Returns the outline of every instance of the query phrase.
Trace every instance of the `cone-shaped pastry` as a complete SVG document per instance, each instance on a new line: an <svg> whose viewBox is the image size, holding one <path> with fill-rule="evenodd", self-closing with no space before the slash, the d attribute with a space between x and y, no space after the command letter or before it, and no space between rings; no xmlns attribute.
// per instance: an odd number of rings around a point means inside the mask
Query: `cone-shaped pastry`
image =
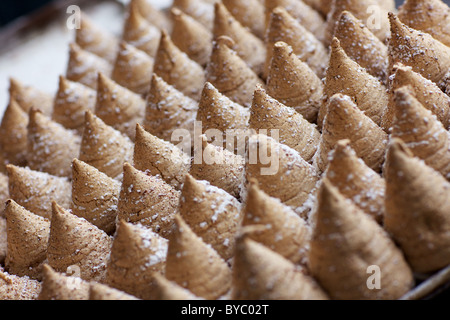
<svg viewBox="0 0 450 320"><path fill-rule="evenodd" d="M233 151L224 148L213 143L209 143L205 135L199 137L202 139L201 158L196 155L192 160L190 174L195 178L201 180L205 180L211 183L212 185L224 190L233 196L239 198L243 190L244 186L245 150L242 151L242 155L233 153Z"/></svg>
<svg viewBox="0 0 450 320"><path fill-rule="evenodd" d="M32 109L29 114L28 135L27 139L28 143L27 163L32 170L46 172L52 175L63 177L71 177L71 162L79 153L81 138L76 132L66 129L60 124L55 122L36 109Z"/></svg>
<svg viewBox="0 0 450 320"><path fill-rule="evenodd" d="M181 194L179 211L180 215L196 235L200 236L204 242L210 245L226 261L230 260L234 254L234 243L237 230L241 222L241 204L232 196L223 190L213 186L208 182L194 179L191 175L187 175Z"/></svg>
<svg viewBox="0 0 450 320"><path fill-rule="evenodd" d="M173 29L171 34L171 38L173 42L180 50L184 52L193 60L203 67L205 67L209 60L212 48L212 41L213 37L212 33L199 22L190 16L186 14L177 8L173 8L171 11L173 18Z"/></svg>
<svg viewBox="0 0 450 320"><path fill-rule="evenodd" d="M110 287L106 285L94 282L91 282L90 285L89 296L89 300L96 301L134 301L139 299L133 296L121 291Z"/></svg>
<svg viewBox="0 0 450 320"><path fill-rule="evenodd" d="M450 205L449 194L450 184L437 172L426 165L419 158L415 158L411 152L401 140L393 139L387 155L386 178L386 210L385 227L400 245L414 271L421 273L428 273L436 271L450 264L450 220L447 213Z"/></svg>
<svg viewBox="0 0 450 320"><path fill-rule="evenodd" d="M250 107L253 94L257 84L264 85L263 81L253 71L239 56L232 48L234 47L234 42L230 37L221 36L214 43L210 61L206 69L207 81L211 83L217 90L229 98L233 101L246 107Z"/></svg>
<svg viewBox="0 0 450 320"><path fill-rule="evenodd" d="M52 119L65 127L65 128L77 131L79 135L82 135L84 129L85 113L87 110L94 111L96 102L96 91L78 82L74 82L67 79L63 76L60 76L58 90L56 94Z"/></svg>
<svg viewBox="0 0 450 320"><path fill-rule="evenodd" d="M364 25L362 21L357 19L350 11L343 11L337 23L334 35L339 40L342 47L348 56L362 67L365 68L368 73L377 78L382 82L386 81L388 70L388 47L380 40Z"/></svg>
<svg viewBox="0 0 450 320"><path fill-rule="evenodd" d="M29 120L28 114L26 113L14 99L11 99L3 115L0 126L0 148L7 163L23 166L26 165L27 159L27 128Z"/></svg>
<svg viewBox="0 0 450 320"><path fill-rule="evenodd" d="M131 7L135 6L142 17L143 17L148 21L159 28L159 29L163 29L167 31L171 30L172 24L168 16L162 11L154 7L149 1L145 0L131 0L128 5Z"/></svg>
<svg viewBox="0 0 450 320"><path fill-rule="evenodd" d="M432 35L436 39L448 46L450 46L450 9L444 1L438 0L407 0L399 7L398 16L401 21L412 28L425 32Z"/></svg>
<svg viewBox="0 0 450 320"><path fill-rule="evenodd" d="M64 273L56 272L50 265L44 265L43 270L43 279L40 292L37 300L51 300L62 301L89 300L89 296L90 282L83 280L76 274L68 276Z"/></svg>
<svg viewBox="0 0 450 320"><path fill-rule="evenodd" d="M244 107L239 104L234 102L224 95L219 92L211 83L207 82L204 87L201 98L199 102L199 107L197 115L197 121L201 122L202 130L202 134L209 134L207 133L217 134L221 132L220 137L215 137L215 141L216 145L222 145L223 141L223 147L229 150L234 150L238 151L239 147L239 143L244 141L237 141L237 146L235 139L240 139L240 137L247 136L248 132L248 123L250 116L250 112L249 108ZM227 134L232 136L227 145Z"/></svg>
<svg viewBox="0 0 450 320"><path fill-rule="evenodd" d="M47 255L47 247L50 231L50 221L27 210L11 199L6 203L5 213L7 224L7 235L8 245L5 265L9 273L19 276L27 276L33 279L41 280L42 265L46 262Z"/></svg>
<svg viewBox="0 0 450 320"><path fill-rule="evenodd" d="M188 139L187 143L191 144L191 138L193 137L195 120L197 115L198 103L170 85L158 76L153 74L150 91L147 97L147 103L144 124L145 129L152 134L164 140L172 142L172 137L176 130L185 130Z"/></svg>
<svg viewBox="0 0 450 320"><path fill-rule="evenodd" d="M153 72L154 59L144 52L131 45L128 44L122 41L119 45L119 48L112 73L112 80L113 80L120 85L140 95L145 96L147 93L150 87L151 76Z"/></svg>
<svg viewBox="0 0 450 320"><path fill-rule="evenodd" d="M185 176L190 171L191 158L174 145L155 136L144 130L143 126L137 125L136 130L136 137L134 149L134 153L133 166L137 169L144 172L148 172L152 175L161 177L164 181L176 189L180 190L184 182Z"/></svg>
<svg viewBox="0 0 450 320"><path fill-rule="evenodd" d="M233 268L233 286L232 299L241 300L328 300L327 295L319 286L314 279L307 275L305 271L269 248L244 236L237 241L235 258Z"/></svg>
<svg viewBox="0 0 450 320"><path fill-rule="evenodd" d="M307 120L315 124L320 109L323 103L323 96L324 88L321 80L307 64L301 61L295 54L291 46L283 42L277 42L273 47L273 56L268 70L267 83L267 92L269 95L285 105L293 108Z"/></svg>
<svg viewBox="0 0 450 320"><path fill-rule="evenodd" d="M246 28L239 23L221 2L215 2L215 15L213 33L215 39L221 36L226 36L232 38L235 44L233 48L237 53L248 65L256 74L261 75L263 74L264 66L266 58L266 48L263 40L262 40L252 33Z"/></svg>
<svg viewBox="0 0 450 320"><path fill-rule="evenodd" d="M450 67L450 47L435 39L429 34L413 29L402 23L395 14L390 13L389 17L391 25L391 37L389 43L389 54L390 70L394 64L399 62L412 67L414 71L419 73L426 78L438 84L441 88L445 88L447 80L447 74Z"/></svg>
<svg viewBox="0 0 450 320"><path fill-rule="evenodd" d="M262 132L259 130L265 130L269 133L273 130L279 130L280 143L287 145L299 153L307 162L311 162L313 157L317 150L321 135L316 126L304 119L302 115L298 113L292 108L286 106L269 96L263 88L257 87L254 96L249 124L251 129L253 129L257 132Z"/></svg>
<svg viewBox="0 0 450 320"><path fill-rule="evenodd" d="M113 234L116 228L117 205L120 193L121 185L118 181L109 177L95 168L75 158L72 163L72 213L80 217L85 219L108 234Z"/></svg>
<svg viewBox="0 0 450 320"><path fill-rule="evenodd" d="M337 142L333 152L325 175L330 182L337 188L342 195L349 199L363 211L373 217L381 225L384 214L385 180L371 169L357 156L355 151L352 149L350 140L342 140Z"/></svg>
<svg viewBox="0 0 450 320"><path fill-rule="evenodd" d="M129 138L113 128L107 125L99 118L92 113L88 111L85 116L85 127L81 142L80 153L78 159L96 168L107 175L112 178L121 178L124 163L131 160L133 156L133 143Z"/></svg>
<svg viewBox="0 0 450 320"><path fill-rule="evenodd" d="M305 0L303 1L314 9L318 11L325 17L326 17L329 12L330 12L332 4L332 1L328 0Z"/></svg>
<svg viewBox="0 0 450 320"><path fill-rule="evenodd" d="M64 209L54 202L52 204L52 215L50 229L50 235L48 243L47 256L49 265L58 272L65 273L72 268L79 270L79 277L85 280L90 281L104 282L106 275L106 266L110 254L112 243L112 238L89 222L82 218L78 217Z"/></svg>
<svg viewBox="0 0 450 320"><path fill-rule="evenodd" d="M327 69L325 89L325 93L329 100L334 95L340 93L349 96L366 115L373 120L376 124L381 125L383 115L388 104L389 98L386 87L376 78L372 76L363 68L354 61L350 59L340 44L340 41L335 37L332 42L329 68ZM322 123L324 114L327 108L323 108L319 117L319 122Z"/></svg>
<svg viewBox="0 0 450 320"><path fill-rule="evenodd" d="M327 107L327 112L322 130L322 136L318 151L315 156L314 163L321 172L325 171L329 163L329 157L339 140L349 139L351 147L354 149L358 157L362 159L369 167L377 172L381 172L382 166L388 141L388 134L384 131L358 108L351 98L342 94L337 94L332 96Z"/></svg>
<svg viewBox="0 0 450 320"><path fill-rule="evenodd" d="M250 226L245 229L248 237L266 246L281 255L295 264L299 264L306 265L311 231L305 220L301 218L289 207L284 205L276 198L269 196L258 188L257 181L250 181L245 206L243 210L243 226Z"/></svg>
<svg viewBox="0 0 450 320"><path fill-rule="evenodd" d="M287 146L279 143L273 138L260 134L249 137L248 150L248 160L246 166L246 178L248 182L254 177L259 183L259 188L270 196L280 199L282 203L291 207L299 214L305 217L311 208L309 201L315 190L319 177L314 167L305 161L298 152Z"/></svg>
<svg viewBox="0 0 450 320"><path fill-rule="evenodd" d="M146 101L139 95L120 85L101 73L99 73L98 80L97 98L96 101L95 114L100 118L108 125L128 136L134 141L136 129L136 123L142 124L146 106Z"/></svg>
<svg viewBox="0 0 450 320"><path fill-rule="evenodd" d="M123 172L124 170L123 181L118 206L118 219L135 224L140 224L149 228L154 232L166 238L170 235L173 224L173 220L179 203L180 192L176 190L158 177L149 175L136 169L131 165L125 162Z"/></svg>
<svg viewBox="0 0 450 320"><path fill-rule="evenodd" d="M380 3L382 2L378 0L333 0L331 10L327 16L326 41L330 42L335 35L336 26L341 16L342 12L347 11L351 12L356 18L364 22L364 23L369 29L372 32L383 42L387 40L390 34L389 35L390 25L389 27L388 12L395 11L395 6L390 7L388 8Z"/></svg>
<svg viewBox="0 0 450 320"><path fill-rule="evenodd" d="M396 90L404 86L409 86L415 97L425 108L429 110L441 121L445 128L450 128L450 99L436 84L413 71L413 69L402 64L399 63L394 65L390 79L389 87L390 93L390 99L388 109L383 120L387 123L382 127L391 127L394 119L395 109L396 109L394 99Z"/></svg>
<svg viewBox="0 0 450 320"><path fill-rule="evenodd" d="M231 274L231 270L227 264L211 246L207 245L200 237L196 235L181 217L177 215L175 218L175 226L169 242L166 264L166 278L171 281L190 291L196 296L210 300L216 300L228 293L230 288Z"/></svg>
<svg viewBox="0 0 450 320"><path fill-rule="evenodd" d="M261 18L265 16L265 9L263 1L257 0L223 0L222 2L235 19L239 21L241 25L247 28L254 34L259 38L263 39L265 35L266 28L264 19Z"/></svg>
<svg viewBox="0 0 450 320"><path fill-rule="evenodd" d="M81 49L76 43L71 43L69 46L69 59L66 70L66 79L76 82L79 82L93 89L97 89L97 73L101 72L107 75L111 75L112 71L112 65L108 62L100 57L88 51Z"/></svg>
<svg viewBox="0 0 450 320"><path fill-rule="evenodd" d="M326 24L323 16L315 10L306 4L301 0L265 0L266 20L266 26L269 26L271 17L271 13L273 12L275 8L280 7L286 9L292 17L293 17L310 32L316 36L320 41L324 40L325 36L325 30Z"/></svg>
<svg viewBox="0 0 450 320"><path fill-rule="evenodd" d="M204 0L174 0L172 6L172 7L177 8L181 10L187 14L191 16L196 20L203 24L208 30L212 30L214 21L214 1Z"/></svg>
<svg viewBox="0 0 450 320"><path fill-rule="evenodd" d="M143 17L135 6L130 6L124 25L121 40L129 44L146 53L151 57L155 57L157 51L161 36L161 30Z"/></svg>
<svg viewBox="0 0 450 320"><path fill-rule="evenodd" d="M411 289L414 284L413 274L404 257L402 252L384 230L375 221L342 195L328 180L324 179L319 192L317 209L309 258L311 273L334 300L394 300L400 298ZM377 289L370 290L369 286L373 286Z"/></svg>
<svg viewBox="0 0 450 320"><path fill-rule="evenodd" d="M85 50L93 53L101 57L110 63L113 63L116 57L118 41L116 37L112 34L98 26L94 22L87 14L83 13L81 16L80 24L80 28L77 28L75 34L75 41L81 48Z"/></svg>
<svg viewBox="0 0 450 320"><path fill-rule="evenodd" d="M172 41L168 33L162 32L161 39L155 58L154 68L154 72L166 82L187 96L195 100L198 100L205 82L205 72L201 65L189 58L187 54L180 50Z"/></svg>
<svg viewBox="0 0 450 320"><path fill-rule="evenodd" d="M315 35L310 32L299 22L292 16L288 12L285 8L278 7L273 10L271 14L266 36L267 55L266 59L265 70L266 76L274 54L273 52L275 43L282 41L292 46L294 53L304 62L321 78L325 75L328 58L328 51L326 48Z"/></svg>
<svg viewBox="0 0 450 320"><path fill-rule="evenodd" d="M394 100L396 109L392 133L392 137L401 139L410 148L414 155L425 161L425 163L440 173L450 181L450 135L439 120L416 99L408 87L403 87L395 91L395 98Z"/></svg>
<svg viewBox="0 0 450 320"><path fill-rule="evenodd" d="M41 284L39 281L31 279L28 277L22 277L4 272L0 267L0 299L3 301L8 300L12 301L27 300L36 300L41 292Z"/></svg>
<svg viewBox="0 0 450 320"><path fill-rule="evenodd" d="M154 272L164 272L165 263L168 246L168 241L143 226L133 225L120 220L117 231L115 236L107 269L107 276L106 283L110 286L144 300L152 300L155 298L152 281Z"/></svg>
<svg viewBox="0 0 450 320"><path fill-rule="evenodd" d="M194 295L189 291L172 281L167 280L164 276L156 272L153 277L154 287L154 293L156 297L155 300L166 301L170 301L175 300L173 301L194 300L202 300Z"/></svg>
<svg viewBox="0 0 450 320"><path fill-rule="evenodd" d="M43 172L35 171L26 168L9 165L7 167L9 182L9 192L10 198L31 212L49 219L52 214L51 202L56 201L65 208L70 208L71 200L71 182L66 178L54 176Z"/></svg>
<svg viewBox="0 0 450 320"><path fill-rule="evenodd" d="M37 108L41 110L44 114L49 115L52 113L53 107L53 96L32 86L25 85L16 79L14 78L10 78L10 82L9 93L11 100L15 100L27 114L32 107Z"/></svg>

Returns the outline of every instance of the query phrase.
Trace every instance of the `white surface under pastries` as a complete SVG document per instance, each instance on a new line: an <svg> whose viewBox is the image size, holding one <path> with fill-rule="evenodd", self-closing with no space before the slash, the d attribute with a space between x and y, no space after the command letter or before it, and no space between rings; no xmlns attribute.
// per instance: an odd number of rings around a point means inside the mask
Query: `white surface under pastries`
<svg viewBox="0 0 450 320"><path fill-rule="evenodd" d="M0 119L1 119L8 102L9 77L13 77L25 84L30 85L53 94L57 91L58 76L65 73L68 57L68 45L74 38L74 31L66 29L65 11L61 18L57 19L44 28L32 32L23 39L23 43L9 51L0 55ZM120 35L124 17L122 7L114 1L107 1L98 5L85 8L81 7L81 10L86 12L98 25L117 35ZM172 0L147 0L158 8L166 8L171 4ZM127 2L126 0L122 0L118 2Z"/></svg>

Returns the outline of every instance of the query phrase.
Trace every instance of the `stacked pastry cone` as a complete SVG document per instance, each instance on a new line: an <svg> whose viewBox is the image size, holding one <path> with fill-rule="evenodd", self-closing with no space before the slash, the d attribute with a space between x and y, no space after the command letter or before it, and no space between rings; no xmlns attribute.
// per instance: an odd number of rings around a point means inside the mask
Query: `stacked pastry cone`
<svg viewBox="0 0 450 320"><path fill-rule="evenodd" d="M23 166L27 164L27 149L28 141L27 137L28 129L27 130L29 119L28 114L24 111L14 99L11 99L3 115L0 126L0 149L7 163Z"/></svg>
<svg viewBox="0 0 450 320"><path fill-rule="evenodd" d="M40 300L66 301L71 300L75 301L80 300L89 300L89 294L90 286L89 282L82 279L77 275L68 275L55 271L50 265L44 265L43 270L43 279L40 292L37 299Z"/></svg>
<svg viewBox="0 0 450 320"><path fill-rule="evenodd" d="M98 56L88 51L81 49L76 43L71 43L69 46L69 60L67 64L65 77L69 80L75 82L79 82L93 89L97 89L97 73L101 72L109 76L112 74L112 66L109 62Z"/></svg>
<svg viewBox="0 0 450 320"><path fill-rule="evenodd" d="M46 172L53 175L63 177L71 177L71 160L77 156L79 152L81 141L81 137L75 132L65 128L44 115L39 111L35 109L30 109L29 120L27 130L27 143L28 147L27 151L27 163L32 170Z"/></svg>
<svg viewBox="0 0 450 320"><path fill-rule="evenodd" d="M121 41L119 45L118 53L113 68L111 78L118 84L142 96L145 96L149 88L155 60L143 51L125 42Z"/></svg>
<svg viewBox="0 0 450 320"><path fill-rule="evenodd" d="M329 164L329 156L336 144L339 140L348 139L352 142L350 144L355 151L358 157L362 159L369 167L377 172L381 172L384 157L388 141L388 134L384 131L358 108L350 97L340 94L332 96L328 105L324 123L322 130L322 135L319 147L314 159L314 163L320 172L324 172Z"/></svg>
<svg viewBox="0 0 450 320"><path fill-rule="evenodd" d="M5 213L7 224L7 235L8 245L5 266L9 273L19 276L27 276L33 279L42 280L42 265L46 262L47 254L47 244L50 232L50 221L27 210L10 199L6 204Z"/></svg>
<svg viewBox="0 0 450 320"><path fill-rule="evenodd" d="M134 301L139 299L122 291L115 289L99 283L91 282L89 289L89 300L94 301Z"/></svg>
<svg viewBox="0 0 450 320"><path fill-rule="evenodd" d="M197 150L191 162L190 174L195 178L201 180L206 180L212 184L212 185L222 189L238 199L241 195L244 188L244 183L245 153L239 154L234 154L232 151L225 149L220 145L213 143L209 143L206 136L201 136L202 142L202 147Z"/></svg>
<svg viewBox="0 0 450 320"><path fill-rule="evenodd" d="M154 74L152 78L151 87L147 97L147 103L144 122L145 129L152 134L166 141L172 141L172 136L178 132L174 130L181 129L184 138L182 143L188 143L190 148L191 140L198 107L198 103L167 83L161 78Z"/></svg>
<svg viewBox="0 0 450 320"><path fill-rule="evenodd" d="M31 108L37 108L42 111L46 115L50 115L53 109L53 99L52 95L37 88L33 86L27 85L14 78L10 78L9 87L9 92L10 100L15 100L24 111L28 113Z"/></svg>
<svg viewBox="0 0 450 320"><path fill-rule="evenodd" d="M172 26L172 22L166 14L162 11L154 7L152 4L145 0L131 0L129 3L129 7L136 7L137 11L148 21L160 29L166 30L167 31L171 30Z"/></svg>
<svg viewBox="0 0 450 320"><path fill-rule="evenodd" d="M450 98L434 83L413 70L412 68L399 63L394 65L390 79L389 85L390 101L383 120L388 124L384 124L383 127L391 127L394 119L395 109L395 91L405 86L409 86L413 95L424 107L432 112L444 126L446 128L450 128Z"/></svg>
<svg viewBox="0 0 450 320"><path fill-rule="evenodd" d="M208 30L212 30L213 26L214 18L214 4L213 6L214 1L204 0L174 0L171 8L177 8L181 10L187 14L191 16L205 26Z"/></svg>
<svg viewBox="0 0 450 320"><path fill-rule="evenodd" d="M259 0L252 0L248 1L240 0L223 0L222 2L237 21L239 21L241 25L247 28L254 34L259 38L264 39L265 33L266 28L264 19L260 19L265 16L265 9L264 2Z"/></svg>
<svg viewBox="0 0 450 320"><path fill-rule="evenodd" d="M266 48L263 40L262 40L252 33L246 28L240 24L221 2L215 2L215 15L213 33L215 39L221 36L226 36L234 40L234 44L233 48L237 53L257 75L262 75L266 58Z"/></svg>
<svg viewBox="0 0 450 320"><path fill-rule="evenodd" d="M285 8L289 13L294 18L310 32L321 41L325 39L325 30L326 25L323 16L302 1L290 0L269 0L265 1L266 19L266 28L270 22L270 16L274 9L278 7Z"/></svg>
<svg viewBox="0 0 450 320"><path fill-rule="evenodd" d="M166 271L165 275L167 279L176 283L180 286L188 290L198 297L210 300L216 300L227 294L230 288L231 274L231 270L227 264L214 249L209 246L198 236L191 229L181 217L177 215L175 218L175 224L169 243L166 264Z"/></svg>
<svg viewBox="0 0 450 320"><path fill-rule="evenodd" d="M246 180L249 181L253 178L259 182L259 188L270 196L280 199L282 203L293 208L299 214L306 217L310 210L312 205L310 201L319 180L318 172L307 162L301 157L299 153L285 145L279 143L275 139L261 134L257 134L249 138L248 147L248 160L246 164Z"/></svg>
<svg viewBox="0 0 450 320"><path fill-rule="evenodd" d="M262 244L289 260L295 264L307 265L307 255L309 248L309 244L311 231L305 220L301 218L289 207L281 203L279 199L271 197L259 189L256 181L250 181L244 208L242 214L243 218L241 231L249 238Z"/></svg>
<svg viewBox="0 0 450 320"><path fill-rule="evenodd" d="M85 112L88 111L94 112L95 108L97 94L95 90L80 83L71 81L60 75L58 88L54 102L54 107L52 115L52 120L62 125L69 130L75 130L80 136L83 133L85 120Z"/></svg>
<svg viewBox="0 0 450 320"><path fill-rule="evenodd" d="M251 115L249 123L250 128L258 132L267 131L267 134L274 130L279 130L280 143L287 145L299 153L307 162L311 162L319 144L321 133L317 130L317 126L304 119L302 115L298 113L293 109L284 105L268 95L264 89L258 86L255 91L251 111Z"/></svg>
<svg viewBox="0 0 450 320"><path fill-rule="evenodd" d="M330 161L324 176L338 189L341 194L352 201L360 209L375 219L378 223L382 224L384 215L385 180L381 176L366 165L363 160L359 158L351 146L350 140L341 140L336 143L336 146L331 155Z"/></svg>
<svg viewBox="0 0 450 320"><path fill-rule="evenodd" d="M134 6L130 6L128 12L123 28L121 40L129 44L146 53L151 57L155 57L158 47L161 36L161 30L145 19L140 13L139 9Z"/></svg>
<svg viewBox="0 0 450 320"><path fill-rule="evenodd" d="M96 25L87 14L83 13L80 20L80 28L76 29L75 37L75 41L82 49L93 53L101 57L110 63L114 61L116 56L117 48L118 41L116 37L105 30Z"/></svg>
<svg viewBox="0 0 450 320"><path fill-rule="evenodd" d="M231 38L224 36L215 39L210 60L206 69L206 81L210 82L217 90L235 102L245 107L249 107L251 104L252 96L257 84L264 85L263 81L258 76L239 56L233 49L235 43Z"/></svg>
<svg viewBox="0 0 450 320"><path fill-rule="evenodd" d="M86 220L78 217L53 202L52 205L52 213L47 253L48 264L56 271L62 273L66 273L70 270L79 270L79 277L87 281L91 281L104 282L106 277L106 265L111 251L112 241L111 237Z"/></svg>
<svg viewBox="0 0 450 320"><path fill-rule="evenodd" d="M413 274L401 251L380 225L343 196L339 192L328 180L324 178L318 196L318 206L314 218L313 234L309 258L311 272L333 300L358 300L399 299L413 287L414 283ZM383 273L378 279L371 282L370 275L374 273L373 269ZM370 285L375 286L375 290L370 290Z"/></svg>
<svg viewBox="0 0 450 320"><path fill-rule="evenodd" d="M388 103L389 98L386 87L376 78L371 75L363 68L350 58L343 49L338 39L334 38L331 45L331 53L329 61L329 65L326 76L325 93L329 100L334 95L339 93L351 97L361 110L378 125L381 125L384 113ZM319 123L323 122L323 114L319 118ZM325 107L321 112L327 111Z"/></svg>
<svg viewBox="0 0 450 320"><path fill-rule="evenodd" d="M184 301L202 300L194 295L189 291L172 281L170 281L165 277L159 273L155 273L153 277L154 285L155 300L168 301Z"/></svg>
<svg viewBox="0 0 450 320"><path fill-rule="evenodd" d="M235 258L233 268L233 288L232 299L237 300L328 300L327 295L313 279L302 269L280 255L261 244L249 239L245 236L238 239Z"/></svg>
<svg viewBox="0 0 450 320"><path fill-rule="evenodd" d="M55 201L65 208L70 208L71 200L71 183L67 178L54 176L47 173L31 170L27 168L8 165L7 167L9 182L8 186L10 198L31 212L49 219L52 215L51 202Z"/></svg>
<svg viewBox="0 0 450 320"><path fill-rule="evenodd" d="M403 4L399 7L398 16L401 21L412 28L425 32L431 35L436 39L448 46L450 45L450 16L449 18L450 9L446 3L440 0L424 0L420 1L416 0L405 0Z"/></svg>
<svg viewBox="0 0 450 320"><path fill-rule="evenodd" d="M378 38L364 25L362 21L357 19L350 11L343 11L336 25L334 33L335 37L339 40L342 47L349 57L361 66L366 69L368 73L377 78L382 82L386 81L388 73L388 47Z"/></svg>
<svg viewBox="0 0 450 320"><path fill-rule="evenodd" d="M149 133L142 126L138 125L136 127L136 138L134 148L133 166L138 170L149 173L155 176L158 176L174 188L180 190L184 182L185 176L190 171L191 160L189 156L180 149L171 143L163 140Z"/></svg>
<svg viewBox="0 0 450 320"><path fill-rule="evenodd" d="M241 204L232 196L223 190L213 186L209 182L197 180L190 175L187 175L181 194L179 210L179 214L190 227L195 234L201 237L204 242L211 245L214 250L226 261L230 260L234 254L234 243L237 230L241 222Z"/></svg>
<svg viewBox="0 0 450 320"><path fill-rule="evenodd" d="M77 216L85 219L108 234L113 234L116 228L117 205L119 200L121 185L118 181L109 177L95 168L75 158L72 163L72 206L71 204L72 213Z"/></svg>
<svg viewBox="0 0 450 320"><path fill-rule="evenodd" d="M284 7L276 7L271 13L268 27L266 37L267 54L265 68L266 75L273 56L273 48L274 44L280 41L286 42L288 45L292 46L294 53L304 62L321 78L324 76L327 65L328 51L324 45L315 35L311 33L298 21L292 16L288 12ZM299 3L302 1L294 1Z"/></svg>
<svg viewBox="0 0 450 320"><path fill-rule="evenodd" d="M201 65L189 58L187 54L180 50L173 42L168 34L163 31L161 37L155 58L154 69L154 73L160 77L166 82L187 96L195 100L199 99L205 80L205 72Z"/></svg>
<svg viewBox="0 0 450 320"><path fill-rule="evenodd" d="M145 100L139 95L118 84L103 74L99 73L98 79L97 96L95 110L95 114L100 118L108 125L128 136L133 141L135 137L135 127L137 123L142 123L144 116L146 104Z"/></svg>
<svg viewBox="0 0 450 320"><path fill-rule="evenodd" d="M445 178L414 155L400 139L393 139L387 155L386 178L386 213L385 224L386 228L401 247L414 271L421 273L429 273L434 272L450 264L449 235L450 221L448 215L449 197L448 192L450 185Z"/></svg>
<svg viewBox="0 0 450 320"><path fill-rule="evenodd" d="M173 18L173 27L171 35L171 38L173 42L179 49L187 54L189 58L196 62L204 68L207 64L211 55L213 37L212 32L199 22L193 18L177 8L173 8L171 11Z"/></svg>
<svg viewBox="0 0 450 320"><path fill-rule="evenodd" d="M391 25L391 37L389 41L389 55L390 69L394 64L399 62L412 67L414 71L419 73L426 78L438 84L441 88L445 88L447 80L447 74L450 67L450 48L427 33L421 32L406 25L394 14L390 12L389 17Z"/></svg>
<svg viewBox="0 0 450 320"><path fill-rule="evenodd" d="M4 271L0 267L0 300L11 300L17 301L22 300L26 301L31 300L36 300L41 292L42 287L41 282L31 279L28 277L21 277L16 275L10 274Z"/></svg>
<svg viewBox="0 0 450 320"><path fill-rule="evenodd" d="M281 41L274 44L273 49L273 56L268 70L267 83L267 93L272 97L287 106L291 107L309 121L315 124L319 112L323 103L324 88L321 80L308 65L299 59L295 54L291 46Z"/></svg>
<svg viewBox="0 0 450 320"><path fill-rule="evenodd" d="M153 280L153 274L157 272L164 272L166 255L167 255L168 241L146 228L141 226L129 224L121 220L118 226L117 232L115 236L111 251L110 259L108 263L106 282L109 286L127 293L144 300L151 300L155 299Z"/></svg>
<svg viewBox="0 0 450 320"><path fill-rule="evenodd" d="M88 110L85 115L85 126L82 138L78 159L96 168L110 177L117 179L121 178L124 163L132 160L134 145L130 139L119 131L110 126L106 125L102 120Z"/></svg>
<svg viewBox="0 0 450 320"><path fill-rule="evenodd" d="M138 170L128 163L125 163L123 170L123 179L118 206L118 219L135 224L140 224L149 228L154 232L166 238L170 235L172 229L174 216L179 203L179 194L181 193L163 181L160 177L152 176Z"/></svg>
<svg viewBox="0 0 450 320"><path fill-rule="evenodd" d="M390 34L389 32L390 28L389 27L388 12L393 12L395 9L395 3L391 0L386 1L370 0L336 0L332 3L331 10L327 17L327 21L326 40L329 41L334 37L336 26L343 11L350 11L360 20L364 21L366 26L383 42L387 40Z"/></svg>
<svg viewBox="0 0 450 320"><path fill-rule="evenodd" d="M403 87L395 91L395 103L396 109L392 133L392 137L402 139L415 155L425 161L425 163L439 172L448 179L450 179L450 163L449 165L450 153L449 147L450 141L450 135L439 120L417 100L407 87Z"/></svg>

